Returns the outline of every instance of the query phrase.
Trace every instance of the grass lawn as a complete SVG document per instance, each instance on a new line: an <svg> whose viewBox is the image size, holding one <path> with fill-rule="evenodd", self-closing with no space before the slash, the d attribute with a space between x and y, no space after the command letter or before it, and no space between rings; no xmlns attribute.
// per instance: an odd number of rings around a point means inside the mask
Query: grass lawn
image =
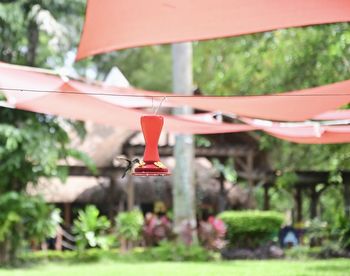
<svg viewBox="0 0 350 276"><path fill-rule="evenodd" d="M139 275L143 276L150 275L164 275L168 276L175 275L181 276L190 275L249 275L269 276L278 275L289 275L293 276L302 275L350 275L350 259L334 259L332 260L285 261L287 260L280 261L276 260L272 261L239 261L221 262L199 263L169 263L165 262L143 263L124 263L120 262L104 261L96 263L75 264L59 263L49 263L28 268L14 269L0 269L0 275L19 275L30 276L51 275L68 276L91 275L95 276L106 275Z"/></svg>

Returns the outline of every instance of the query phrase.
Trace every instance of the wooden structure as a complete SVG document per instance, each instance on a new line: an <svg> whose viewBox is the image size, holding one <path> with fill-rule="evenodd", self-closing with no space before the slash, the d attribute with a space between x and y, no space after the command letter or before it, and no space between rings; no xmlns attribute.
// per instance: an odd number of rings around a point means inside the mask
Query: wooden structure
<svg viewBox="0 0 350 276"><path fill-rule="evenodd" d="M159 180L139 180L135 178L120 179L123 168L113 166L113 157L122 154L130 158L143 155L144 148L142 135L137 133L115 134L103 128L98 131L99 135L93 136L94 140L104 142L101 148L97 142L93 145L86 145L84 149L101 149L95 152L98 156L98 172L96 176L85 167L75 164L69 167L69 175L73 177L86 177L95 179L104 179L103 183L86 189L77 199L61 201L61 205L66 223L69 224L72 220L72 207L75 201L79 202L94 203L101 200L106 207L108 216L112 219L118 210L125 209L132 209L136 200L139 205L138 190L142 187L149 187L157 181L167 188L171 195L171 178L167 177ZM264 190L264 209L268 210L270 206L270 190L275 184L276 174L270 167L268 162L267 153L259 150L257 137L249 133L233 133L221 135L207 135L203 136L206 142L204 146L197 146L194 153L197 158L204 157L210 159L215 158L223 163L230 158L234 159L235 169L239 177L248 183L250 194L256 185L262 186ZM302 221L302 198L306 195L311 198L310 218L315 217L317 213L317 207L321 193L331 184L328 184L329 172L300 171L296 172L298 179L294 186L295 210L295 221ZM209 176L212 180L206 185L219 185L220 189L215 192L217 206L216 211L222 211L228 207L227 198L227 190L224 186L225 180L222 173L215 176ZM173 153L173 142L171 136L164 135L160 140L159 153L162 158L171 157ZM343 189L346 213L350 218L350 172L342 172L344 183ZM139 187L135 195L135 185ZM105 150L107 158L103 158ZM123 202L127 202L126 207ZM245 206L251 208L255 206ZM117 140L118 136L122 139Z"/></svg>
<svg viewBox="0 0 350 276"><path fill-rule="evenodd" d="M266 152L259 150L258 142L258 138L248 133L230 133L226 134L201 135L209 144L208 146L196 146L195 151L195 158L204 157L210 159L217 158L221 163L225 163L230 158L234 158L235 169L240 177L247 180L249 188L249 197L252 197L253 188L257 182L254 176L254 171L268 171L272 170L269 166ZM142 156L144 150L144 146L141 138L136 138L136 144L130 142L139 134L135 133L129 137L124 144L122 150L125 155L129 157L136 156ZM158 147L160 156L165 157L173 156L174 146L169 137L165 137L162 144ZM220 196L223 200L219 202L218 210L223 211L225 208L224 176L219 176L220 186ZM130 180L130 187L129 194L130 198L129 202L132 201L133 185Z"/></svg>
<svg viewBox="0 0 350 276"><path fill-rule="evenodd" d="M310 200L310 218L314 218L318 216L317 208L319 203L321 194L331 185L336 185L329 182L331 174L330 172L322 171L295 171L297 179L293 186L294 191L295 211L295 216L294 220L297 222L303 221L303 215L302 211L303 207L303 197L306 193ZM255 179L265 179L264 192L264 209L269 210L269 190L272 188L276 178L276 172L265 172L263 173L253 175ZM343 181L343 193L345 212L346 216L350 218L350 171L340 171Z"/></svg>

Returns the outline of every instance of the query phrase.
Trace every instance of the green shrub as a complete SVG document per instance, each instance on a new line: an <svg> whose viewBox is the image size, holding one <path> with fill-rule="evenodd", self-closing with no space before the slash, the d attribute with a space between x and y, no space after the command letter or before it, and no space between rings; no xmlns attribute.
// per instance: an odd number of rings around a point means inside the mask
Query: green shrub
<svg viewBox="0 0 350 276"><path fill-rule="evenodd" d="M124 262L130 262L179 261L203 262L218 259L219 255L208 250L198 245L187 246L183 244L178 244L171 242L166 242L162 241L158 247L144 248L140 248L138 247L125 253L121 254L119 250L115 249L104 250L97 248L88 249L81 253L79 253L72 251L45 251L27 252L20 257L22 264L36 264L51 261L49 262L66 263L74 263L97 262L103 260L108 260Z"/></svg>
<svg viewBox="0 0 350 276"><path fill-rule="evenodd" d="M340 242L328 241L322 245L321 250L317 257L320 258L327 259L331 258L344 257L347 255L345 250L340 246L342 245L338 243Z"/></svg>
<svg viewBox="0 0 350 276"><path fill-rule="evenodd" d="M350 219L344 216L339 216L334 226L333 233L338 239L339 245L344 249L350 251Z"/></svg>
<svg viewBox="0 0 350 276"><path fill-rule="evenodd" d="M306 259L327 259L332 258L345 257L346 255L346 251L345 251L340 247L338 243L329 241L325 243L321 246L310 247L308 246L296 246L285 250L285 256L289 259L305 260Z"/></svg>
<svg viewBox="0 0 350 276"><path fill-rule="evenodd" d="M207 261L213 258L213 253L198 245L194 245L188 246L182 243L178 243L165 241L161 241L159 246L146 249L144 253L143 252L143 256L145 260L156 261L197 261L202 262Z"/></svg>
<svg viewBox="0 0 350 276"><path fill-rule="evenodd" d="M83 251L85 252L67 251L59 251L49 250L29 252L22 254L21 259L22 264L34 264L46 262L56 262L75 263L96 262L104 259L108 259L117 260L118 256L118 250L105 250L97 248L91 248Z"/></svg>
<svg viewBox="0 0 350 276"><path fill-rule="evenodd" d="M322 221L318 218L314 218L306 223L306 228L307 228L306 232L304 236L304 241L310 245L311 246L322 246L323 242L329 239L330 235L330 230L328 226L327 222Z"/></svg>
<svg viewBox="0 0 350 276"><path fill-rule="evenodd" d="M114 237L105 233L110 228L110 223L106 216L100 216L99 210L93 205L89 205L84 210L80 210L79 213L78 219L74 220L74 224L73 231L76 235L76 240L78 251L81 252L88 247L99 247L104 249L108 249L113 242Z"/></svg>
<svg viewBox="0 0 350 276"><path fill-rule="evenodd" d="M223 220L227 227L227 232L226 236L229 242L229 247L234 247L253 248L258 246L272 239L277 236L278 232L283 221L283 216L279 213L271 211L225 211L218 216Z"/></svg>
<svg viewBox="0 0 350 276"><path fill-rule="evenodd" d="M286 258L290 259L301 260L310 259L314 259L318 258L323 248L319 247L318 247L298 246L296 246L285 250L285 254Z"/></svg>
<svg viewBox="0 0 350 276"><path fill-rule="evenodd" d="M138 210L134 210L132 211L119 213L116 218L116 223L118 235L122 238L123 238L130 241L137 241L140 237L142 228L144 221L142 213Z"/></svg>
<svg viewBox="0 0 350 276"><path fill-rule="evenodd" d="M29 196L24 193L12 192L0 194L0 264L13 263L20 251L27 247L30 242L37 244L45 240L46 237L54 236L59 222L59 216L56 210L51 205L47 205L44 200L40 197ZM57 216L52 216L54 212Z"/></svg>
<svg viewBox="0 0 350 276"><path fill-rule="evenodd" d="M77 253L73 251L65 251L47 250L43 250L41 251L27 252L23 254L22 255L20 259L21 259L22 263L38 263L48 261L57 262L66 261L70 261L77 258Z"/></svg>

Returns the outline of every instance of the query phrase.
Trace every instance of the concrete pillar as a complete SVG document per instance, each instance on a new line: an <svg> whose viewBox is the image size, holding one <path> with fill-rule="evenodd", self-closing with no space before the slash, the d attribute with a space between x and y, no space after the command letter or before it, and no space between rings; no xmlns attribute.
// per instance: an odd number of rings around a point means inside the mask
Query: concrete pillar
<svg viewBox="0 0 350 276"><path fill-rule="evenodd" d="M188 233L190 228L195 229L196 225L195 202L194 171L194 139L193 135L184 135L176 135L175 142L174 154L176 162L176 166L174 172L173 198L174 208L174 231L179 234L186 228ZM172 44L173 72L173 90L174 94L184 95L184 96L193 94L192 60L192 43L186 43ZM188 106L178 108L173 112L177 115L182 114L192 114L192 109ZM195 239L195 231L192 231L193 235L193 239Z"/></svg>

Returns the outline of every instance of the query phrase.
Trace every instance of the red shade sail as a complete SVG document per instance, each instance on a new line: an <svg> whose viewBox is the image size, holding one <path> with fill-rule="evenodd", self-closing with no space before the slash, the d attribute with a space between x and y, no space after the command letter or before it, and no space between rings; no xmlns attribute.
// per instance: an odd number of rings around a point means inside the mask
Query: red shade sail
<svg viewBox="0 0 350 276"><path fill-rule="evenodd" d="M169 97L167 101L181 105L188 105L200 109L235 114L242 116L280 121L301 121L309 119L321 113L337 108L350 102L350 81L344 81L328 85L312 88L280 94L261 96L229 97L190 97L186 98L180 97Z"/></svg>
<svg viewBox="0 0 350 276"><path fill-rule="evenodd" d="M307 144L326 144L345 143L349 143L350 141L350 130L349 126L348 126L346 131L338 132L340 131L335 131L331 128L335 128L333 127L327 127L327 128L324 132L321 137L310 136L308 137L302 137L288 136L281 134L276 134L268 132L271 135L277 138L296 143Z"/></svg>
<svg viewBox="0 0 350 276"><path fill-rule="evenodd" d="M346 0L219 0L150 0L146 1L128 0L88 0L85 23L77 55L77 60L93 55L114 50L156 44L169 43L226 37L291 27L319 24L350 21L350 2Z"/></svg>
<svg viewBox="0 0 350 276"><path fill-rule="evenodd" d="M168 93L141 90L132 88L105 87L105 92L118 93L122 92L128 94L144 95L149 97L154 96L156 100L162 97L168 97L164 103L168 106L183 106L185 105L200 109L211 111L220 111L225 113L248 117L279 121L302 121L310 119L317 119L317 116L330 110L334 110L346 104L350 103L350 80L347 80L327 85L299 90L282 93L259 96L231 96L221 97L199 96L181 96ZM332 116L328 113L321 116L328 116L330 120L337 117L347 117L347 112L332 111Z"/></svg>
<svg viewBox="0 0 350 276"><path fill-rule="evenodd" d="M113 102L125 107L152 107L152 99L143 97L142 96L133 98L128 96L124 97L122 95L131 93L135 95L139 95L139 92L130 88L124 88L114 87L110 90L108 86L90 84L79 81L70 80L65 76L60 76L56 73L54 71L30 67L14 65L0 62L0 88L3 89L9 102L14 104L27 99L32 99L46 95L56 91L80 93L80 92L88 94L90 96L105 102ZM68 83L73 87L62 86ZM159 101L154 100L155 106ZM117 95L121 95L122 96L114 97Z"/></svg>
<svg viewBox="0 0 350 276"><path fill-rule="evenodd" d="M118 105L117 97L110 101L111 97L93 94L90 92L106 92L117 95L118 88L112 87L105 88L98 85L90 85L79 81L64 79L49 71L20 66L16 66L0 63L0 88L11 88L16 90L3 90L9 100L6 104L16 108L36 112L61 116L72 119L87 120L118 127L136 130L140 130L139 120L142 115L153 115L149 112ZM233 124L221 123L213 119L210 113L185 116L178 116L164 115L164 130L169 132L195 134L203 134L226 133L261 129L272 135L283 139L300 143L342 143L350 141L350 126L325 126L313 125L287 127L279 123L268 123L271 125L258 124L250 119L244 119L245 124ZM133 98L133 105L138 106L137 98ZM239 97L249 100L251 97ZM19 92L18 88L26 90ZM186 98L184 100L190 100L194 98ZM30 88L34 91L25 91ZM142 93L138 89L136 93ZM170 98L176 100L179 98ZM121 93L126 91L119 91Z"/></svg>
<svg viewBox="0 0 350 276"><path fill-rule="evenodd" d="M153 96L157 99L164 97L168 97L164 103L168 106L180 106L185 105L200 109L211 111L220 111L225 113L239 115L245 117L258 118L279 121L302 121L315 118L319 115L347 104L350 102L350 80L347 80L327 85L311 88L283 93L260 96L239 96L219 97L197 96L188 97L186 96L180 97L170 93L164 93L126 88L111 87L106 87L104 92L117 93L136 94L136 95ZM332 116L342 117L346 116L346 112L341 113L342 115L336 111L337 115L333 114Z"/></svg>
<svg viewBox="0 0 350 276"><path fill-rule="evenodd" d="M168 96L166 104L187 105L205 110L218 111L256 118L260 118L281 121L293 121L304 120L312 118L325 119L348 118L349 111L336 111L331 114L327 113L318 117L314 117L322 113L334 109L350 102L350 81L345 81L323 86L280 94L275 95L261 96L231 97L171 97L172 94L161 93L139 90L131 88L106 87L99 85L93 85L78 81L70 80L66 83L63 79L55 74L51 71L21 66L10 65L5 63L0 63L0 87L14 89L31 89L37 91L36 93L26 91L5 91L10 104L18 104L26 99L31 100L45 96L53 97L53 94L44 92L38 93L38 91L52 90L80 92L86 93L86 96L97 102L126 107L144 107L152 105L152 99L143 97L112 97L115 95L121 95ZM63 97L68 100L74 96L68 94ZM69 104L64 102L62 105L62 109ZM159 101L154 100L154 105L158 105ZM111 94L113 96L100 95L95 94ZM210 128L212 134L216 128ZM92 109L87 112L94 113ZM78 106L83 106L82 101ZM229 128L224 127L229 133ZM63 95L57 95L60 99ZM201 128L200 132L206 131ZM78 95L77 99L83 97Z"/></svg>
<svg viewBox="0 0 350 276"><path fill-rule="evenodd" d="M350 120L350 110L335 110L333 111L329 111L318 115L312 118L315 120Z"/></svg>
<svg viewBox="0 0 350 276"><path fill-rule="evenodd" d="M152 100L136 97L127 97L121 101L119 97L114 97L95 94L108 92L109 95L118 95L126 92L124 90L117 88L112 89L68 79L64 80L59 76L55 75L52 71L35 69L30 67L10 65L4 63L0 63L0 88L8 88L8 90L2 89L6 96L8 101L5 105L24 110L53 115L58 115L66 118L79 120L90 121L133 130L140 130L139 120L142 115L150 114L149 112L121 106L121 104L128 105L124 101L127 99L131 101L133 106L142 106L146 99L149 103ZM189 119L167 115L164 129L171 132L195 134L218 133L245 131L253 130L255 127L242 124L219 124L215 122L193 121ZM25 89L22 91L17 89Z"/></svg>
<svg viewBox="0 0 350 276"><path fill-rule="evenodd" d="M265 121L253 120L245 118L241 120L245 121L244 122L256 127L275 137L288 141L297 143L310 144L325 144L342 143L346 143L350 142L350 125L330 126L323 126L317 123L301 125L297 125L276 123Z"/></svg>

